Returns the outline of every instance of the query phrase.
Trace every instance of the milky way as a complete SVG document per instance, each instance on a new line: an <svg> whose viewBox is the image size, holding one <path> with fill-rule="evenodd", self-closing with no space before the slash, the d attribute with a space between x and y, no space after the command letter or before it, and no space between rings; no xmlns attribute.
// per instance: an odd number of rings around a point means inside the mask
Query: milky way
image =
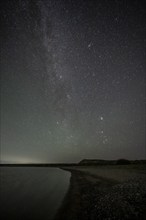
<svg viewBox="0 0 146 220"><path fill-rule="evenodd" d="M47 0L32 1L26 0L12 1L8 0L1 3L2 7L1 56L1 161L9 161L64 162L75 162L85 158L93 158L114 159L118 158L137 159L145 158L145 51L145 11L141 1L136 0L132 1L101 1Z"/></svg>

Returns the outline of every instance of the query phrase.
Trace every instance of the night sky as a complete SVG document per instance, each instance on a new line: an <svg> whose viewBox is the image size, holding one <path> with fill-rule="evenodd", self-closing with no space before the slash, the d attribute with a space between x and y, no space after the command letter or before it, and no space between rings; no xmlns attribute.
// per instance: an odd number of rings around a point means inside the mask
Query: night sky
<svg viewBox="0 0 146 220"><path fill-rule="evenodd" d="M131 159L145 159L145 108L146 98L145 94L146 48L146 40L145 9L142 1L136 0L99 0L95 1L89 0L12 0L1 1L1 13L2 17L0 38L1 42L1 161L16 162L77 162L85 158L112 159L124 158Z"/></svg>

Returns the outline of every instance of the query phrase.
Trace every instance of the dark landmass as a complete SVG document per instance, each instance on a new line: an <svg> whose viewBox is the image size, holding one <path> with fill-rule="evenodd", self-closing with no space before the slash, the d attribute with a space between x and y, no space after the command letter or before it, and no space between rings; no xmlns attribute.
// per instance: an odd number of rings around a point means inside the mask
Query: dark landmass
<svg viewBox="0 0 146 220"><path fill-rule="evenodd" d="M96 219L102 220L119 219L117 220L132 219L137 220L141 219L141 220L145 219L146 215L146 165L137 164L139 165L132 164L134 165L129 165L121 166L123 165L112 166L108 165L102 166L78 166L70 168L64 166L64 169L71 172L70 187L66 196L64 200L63 204L58 213L55 220L98 220Z"/></svg>
<svg viewBox="0 0 146 220"><path fill-rule="evenodd" d="M27 166L28 167L61 167L68 166L66 167L79 166L83 166L103 165L119 165L136 164L146 164L146 160L129 160L125 159L111 160L93 159L84 159L77 163L0 163L0 166L15 167L19 166L23 167Z"/></svg>
<svg viewBox="0 0 146 220"><path fill-rule="evenodd" d="M116 219L121 220L127 219L128 220L141 220L145 219L146 215L146 160L139 160L131 161L124 159L114 160L110 160L84 159L77 164L75 163L59 163L53 164L47 163L11 164L0 164L0 166L13 167L57 167L65 170L71 172L70 186L62 204L56 216L55 220L97 220L95 219L104 220L112 220Z"/></svg>
<svg viewBox="0 0 146 220"><path fill-rule="evenodd" d="M120 165L135 164L146 164L146 160L129 160L122 158L121 159L115 160L111 160L95 159L84 159L79 162L79 165Z"/></svg>

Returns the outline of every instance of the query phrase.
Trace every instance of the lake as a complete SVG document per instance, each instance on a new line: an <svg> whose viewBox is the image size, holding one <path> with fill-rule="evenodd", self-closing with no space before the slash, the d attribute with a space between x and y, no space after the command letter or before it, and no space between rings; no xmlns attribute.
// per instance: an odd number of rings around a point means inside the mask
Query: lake
<svg viewBox="0 0 146 220"><path fill-rule="evenodd" d="M30 219L41 220L52 220L57 212L67 192L69 186L70 176L71 174L58 168L38 167L0 167L0 208L1 210L0 215L3 220L16 219L26 220Z"/></svg>

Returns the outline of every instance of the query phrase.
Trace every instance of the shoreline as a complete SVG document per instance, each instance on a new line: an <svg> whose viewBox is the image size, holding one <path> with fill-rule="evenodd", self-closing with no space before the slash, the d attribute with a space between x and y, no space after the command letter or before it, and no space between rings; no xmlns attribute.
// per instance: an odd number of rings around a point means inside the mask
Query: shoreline
<svg viewBox="0 0 146 220"><path fill-rule="evenodd" d="M64 220L69 219L71 220L78 219L76 218L81 207L80 206L80 192L77 179L78 179L79 175L80 177L79 171L75 171L68 169L62 169L71 173L70 181L68 190L63 200L61 207L59 209L55 218L55 220Z"/></svg>
<svg viewBox="0 0 146 220"><path fill-rule="evenodd" d="M77 167L72 168L64 167L63 170L71 172L70 184L66 195L59 210L58 211L55 220L65 220L69 219L72 220L81 220L111 219L117 219L121 220L126 219L133 219L137 220L141 219L145 219L146 213L145 207L146 203L146 181L139 173L139 177L134 179L132 178L126 179L123 181L116 180L112 178L111 179L101 176L96 175L88 171L93 168L88 166L88 170ZM100 170L100 167L96 168Z"/></svg>

